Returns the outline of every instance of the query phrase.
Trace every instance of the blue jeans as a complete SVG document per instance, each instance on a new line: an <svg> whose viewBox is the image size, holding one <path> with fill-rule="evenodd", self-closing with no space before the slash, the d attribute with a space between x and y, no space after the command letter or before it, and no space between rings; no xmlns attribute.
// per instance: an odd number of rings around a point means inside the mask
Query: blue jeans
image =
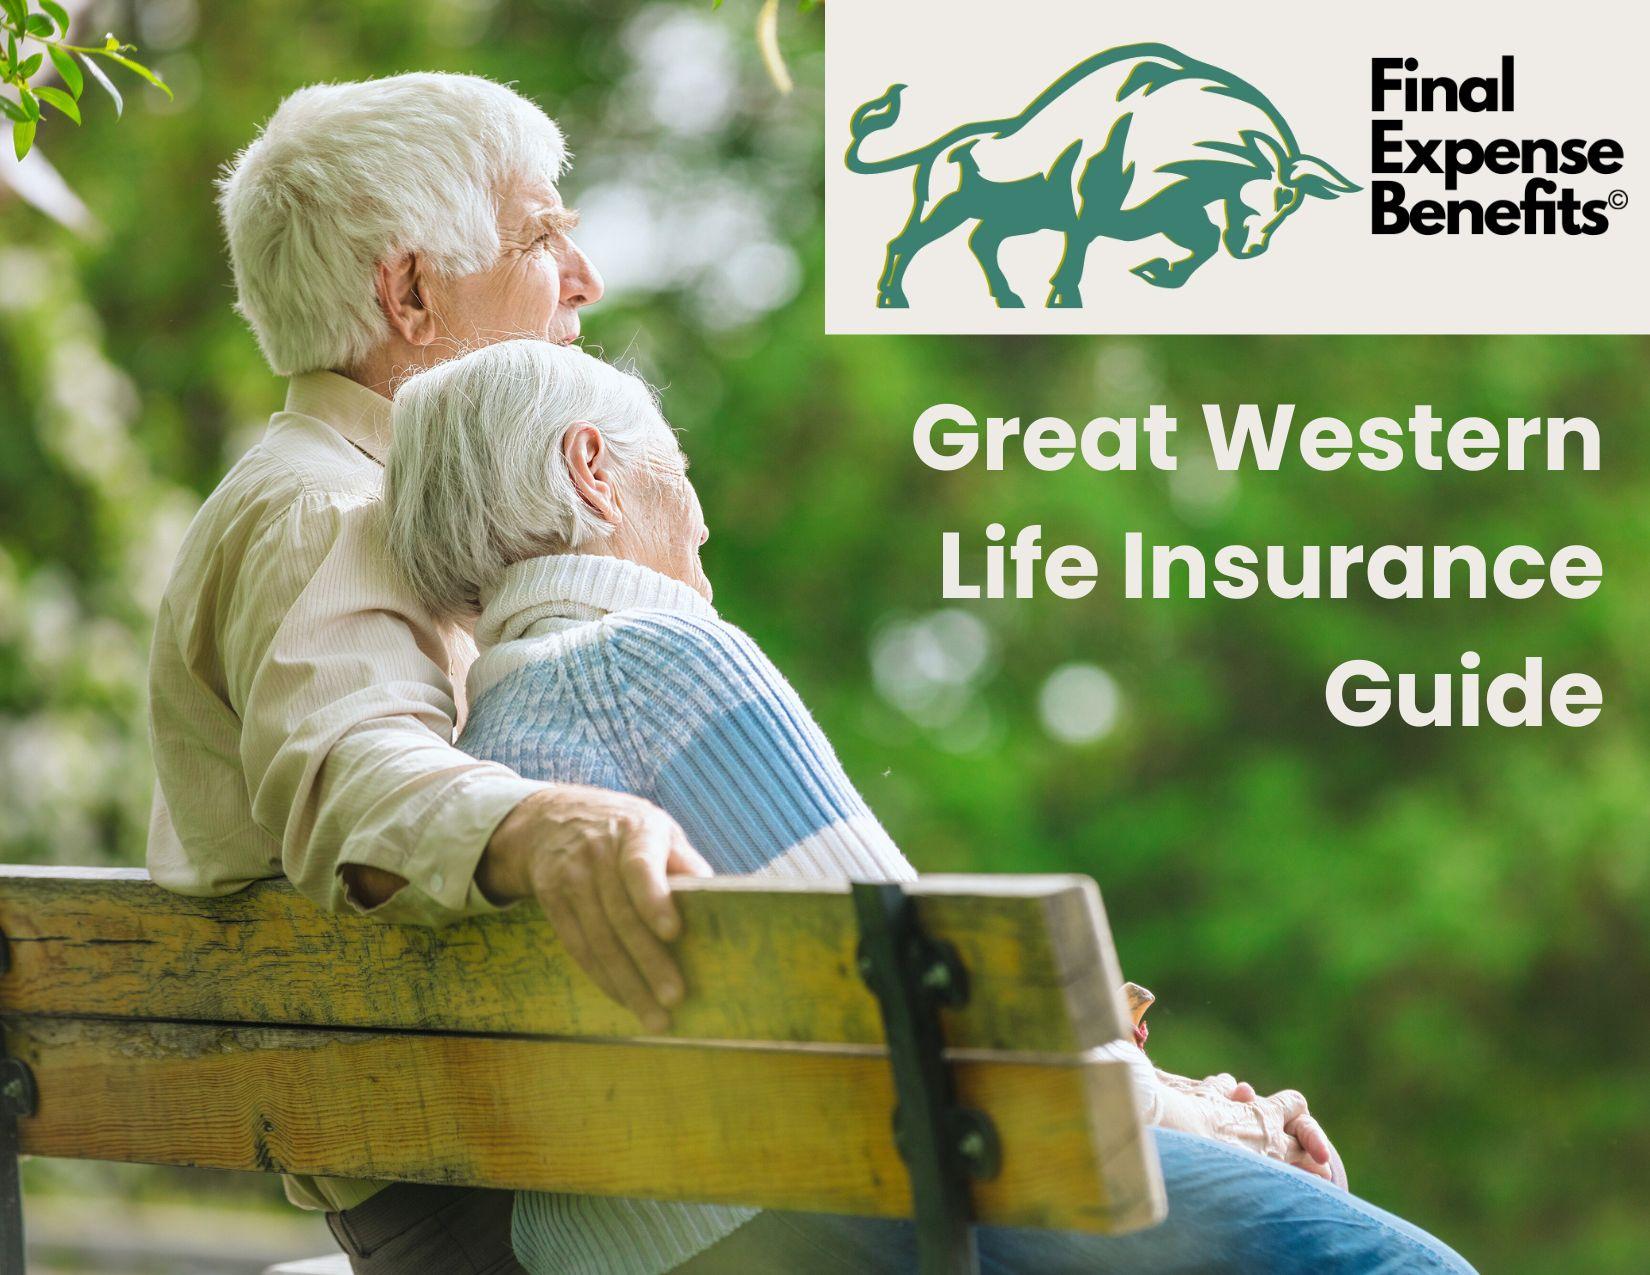
<svg viewBox="0 0 1650 1275"><path fill-rule="evenodd" d="M976 1229L982 1275L1093 1275L1096 1271L1147 1275L1223 1273L1234 1275L1362 1275L1428 1272L1471 1273L1473 1268L1451 1249L1403 1220L1302 1172L1244 1150L1186 1134L1154 1130L1169 1198L1169 1218L1157 1227L1116 1238L988 1225ZM744 1275L769 1271L797 1275L905 1275L916 1270L915 1234L911 1222L767 1211L679 1269L678 1275Z"/></svg>

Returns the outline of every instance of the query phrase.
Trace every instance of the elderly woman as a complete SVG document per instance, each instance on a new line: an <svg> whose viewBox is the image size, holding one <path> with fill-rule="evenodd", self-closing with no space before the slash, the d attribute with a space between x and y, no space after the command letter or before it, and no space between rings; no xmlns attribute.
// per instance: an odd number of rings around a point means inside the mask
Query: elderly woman
<svg viewBox="0 0 1650 1275"><path fill-rule="evenodd" d="M413 378L396 395L384 506L388 545L406 581L432 612L471 621L482 653L469 674L471 714L459 746L529 777L629 791L673 815L716 872L908 879L914 872L857 793L823 734L784 678L747 635L718 617L698 553L708 534L680 446L643 382L575 349L515 340L469 353ZM1131 1043L1143 1108L1161 1126L1156 1135L1170 1200L1169 1222L1144 1234L1110 1239L988 1227L978 1235L984 1268L997 1272L1469 1270L1444 1245L1326 1181L1333 1153L1296 1093L1256 1099L1248 1089L1157 1074ZM655 1275L665 1272L900 1272L916 1269L910 1223L538 1193L517 1196L513 1230L517 1258L530 1272ZM566 907L551 907L557 934L616 997L663 975L656 944L599 945Z"/></svg>

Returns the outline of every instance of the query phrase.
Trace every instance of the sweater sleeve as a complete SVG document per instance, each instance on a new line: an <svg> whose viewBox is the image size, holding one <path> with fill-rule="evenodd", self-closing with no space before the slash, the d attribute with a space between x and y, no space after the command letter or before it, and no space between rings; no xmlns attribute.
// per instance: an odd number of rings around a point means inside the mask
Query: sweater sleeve
<svg viewBox="0 0 1650 1275"><path fill-rule="evenodd" d="M624 746L631 752L641 791L673 816L718 873L799 876L827 879L905 880L916 875L849 780L829 742L792 687L746 633L717 619L662 612L632 613L608 624L605 646L614 693L626 724Z"/></svg>
<svg viewBox="0 0 1650 1275"><path fill-rule="evenodd" d="M667 612L632 613L607 622L603 647L614 719L624 722L611 744L624 758L637 790L671 814L718 873L909 881L917 876L850 782L825 735L785 678L746 633L722 621ZM1207 1133L1200 1103L1161 1084L1145 1053L1130 1039L1103 1047L1100 1056L1128 1063L1144 1122Z"/></svg>

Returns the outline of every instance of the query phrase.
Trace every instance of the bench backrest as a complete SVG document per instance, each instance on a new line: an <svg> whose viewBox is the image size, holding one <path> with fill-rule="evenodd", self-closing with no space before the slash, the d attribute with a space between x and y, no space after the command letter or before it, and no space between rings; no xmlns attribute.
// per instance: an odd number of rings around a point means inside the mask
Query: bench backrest
<svg viewBox="0 0 1650 1275"><path fill-rule="evenodd" d="M677 883L685 934L676 949L691 992L666 1037L646 1037L575 968L533 907L431 930L324 913L276 881L217 899L184 898L159 889L140 871L0 867L0 923L10 963L0 980L4 1050L33 1069L38 1111L19 1122L21 1149L37 1155L737 1203L776 1208L910 1216L912 1188L889 1126L895 1097L878 1003L859 976L855 911L846 888L745 878ZM941 1013L946 1054L960 1102L989 1113L1001 1142L1001 1171L972 1190L980 1221L1106 1232L1144 1226L1162 1215L1163 1196L1150 1141L1141 1130L1125 1062L1093 1056L1097 1047L1130 1036L1117 991L1121 980L1094 884L1084 877L931 877L909 887L925 933L955 945L971 984L966 1006Z"/></svg>

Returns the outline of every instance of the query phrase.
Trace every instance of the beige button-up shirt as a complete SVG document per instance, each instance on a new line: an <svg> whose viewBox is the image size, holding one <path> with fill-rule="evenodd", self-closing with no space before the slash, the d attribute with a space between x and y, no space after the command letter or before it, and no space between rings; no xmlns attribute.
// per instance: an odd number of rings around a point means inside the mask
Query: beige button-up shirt
<svg viewBox="0 0 1650 1275"><path fill-rule="evenodd" d="M353 907L339 874L346 864L376 865L409 883L372 914L386 920L435 924L492 908L472 879L477 862L496 824L524 797L543 786L457 751L451 744L462 717L462 686L475 649L467 631L435 623L398 581L380 544L377 511L391 416L387 399L344 377L326 372L297 376L262 440L235 464L192 521L159 610L150 663L151 739L157 782L148 848L148 867L156 883L188 895L225 895L260 879L285 875L307 896L329 910ZM298 1201L341 1208L371 1193L371 1187L321 1183L314 1197L300 1187Z"/></svg>

